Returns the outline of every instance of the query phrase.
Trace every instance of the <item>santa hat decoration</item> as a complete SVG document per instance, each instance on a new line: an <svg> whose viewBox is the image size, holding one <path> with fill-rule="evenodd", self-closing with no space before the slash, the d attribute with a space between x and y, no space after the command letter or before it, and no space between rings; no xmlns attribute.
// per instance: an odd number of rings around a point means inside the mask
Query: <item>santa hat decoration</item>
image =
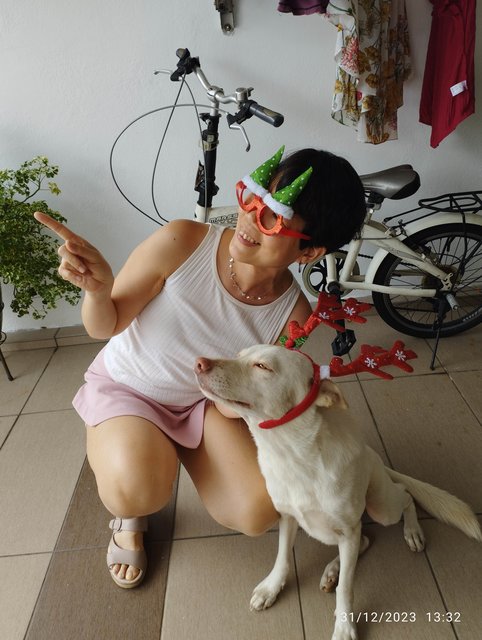
<svg viewBox="0 0 482 640"><path fill-rule="evenodd" d="M288 219L293 217L293 213L292 205L296 200L306 185L307 182L313 171L312 167L310 167L299 176L289 185L272 194L268 193L263 199L266 205L274 212Z"/></svg>
<svg viewBox="0 0 482 640"><path fill-rule="evenodd" d="M292 206L306 185L313 171L311 166L299 176L290 184L272 194L268 190L268 186L280 163L285 148L284 144L271 158L261 165L249 175L245 176L243 181L247 188L254 194L260 197L263 201L271 210L287 219L291 219L294 213Z"/></svg>
<svg viewBox="0 0 482 640"><path fill-rule="evenodd" d="M283 145L272 157L261 165L249 175L248 175L243 178L243 182L250 191L262 198L269 193L268 188L269 184L279 165L286 146Z"/></svg>

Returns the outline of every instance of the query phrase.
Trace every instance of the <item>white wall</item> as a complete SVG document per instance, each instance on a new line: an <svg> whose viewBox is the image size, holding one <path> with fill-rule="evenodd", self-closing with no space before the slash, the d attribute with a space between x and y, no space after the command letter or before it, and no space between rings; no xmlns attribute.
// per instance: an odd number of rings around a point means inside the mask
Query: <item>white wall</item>
<svg viewBox="0 0 482 640"><path fill-rule="evenodd" d="M117 271L131 249L157 226L130 207L118 193L109 174L109 151L117 135L132 119L147 111L171 103L178 87L165 76L154 76L154 69L175 67L175 49L186 46L199 57L208 79L228 92L239 86L255 86L254 99L285 114L285 124L278 130L253 119L246 124L253 150L246 155L240 133L228 131L225 121L221 123L222 143L219 152L218 182L221 188L216 204L232 204L235 181L285 142L288 149L312 146L328 149L347 157L361 174L408 161L421 173L423 184L416 198L457 190L481 187L481 164L482 132L480 112L470 117L434 151L429 144L430 128L418 123L418 109L431 17L429 0L407 0L414 74L405 86L405 104L399 113L399 140L376 146L357 143L354 131L331 120L330 107L335 68L332 60L337 30L318 16L295 17L277 13L277 1L236 0L236 32L231 36L223 35L213 0L187 0L180 2L109 0L25 0L16 3L0 0L0 54L2 73L0 89L0 167L12 168L38 154L45 155L62 169L57 179L63 194L50 202L68 218L71 228L97 245ZM176 112L155 188L162 213L169 217L191 217L194 198L192 189L198 153L195 117L186 109ZM166 118L166 111L141 121L120 144L114 161L123 187L132 199L153 212L149 197L152 166ZM80 310L65 304L38 323L29 317L18 319L7 307L3 327L7 331L45 326L62 326L80 323ZM480 37L476 49L476 77L482 80ZM481 2L476 13L481 25Z"/></svg>

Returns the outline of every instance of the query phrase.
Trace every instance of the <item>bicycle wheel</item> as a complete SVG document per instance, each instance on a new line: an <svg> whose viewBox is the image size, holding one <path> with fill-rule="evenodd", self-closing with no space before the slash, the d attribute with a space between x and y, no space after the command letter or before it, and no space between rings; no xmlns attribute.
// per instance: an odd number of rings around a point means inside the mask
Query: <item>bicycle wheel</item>
<svg viewBox="0 0 482 640"><path fill-rule="evenodd" d="M434 263L445 271L454 273L455 283L453 292L459 305L457 309L449 309L444 319L440 335L444 337L454 335L477 325L482 321L482 227L475 224L449 223L424 229L410 236L409 243L413 246L414 242L428 250ZM418 298L396 294L387 294L373 292L373 301L378 313L388 325L405 334L425 338L430 338L436 335L434 324L436 320L439 303L439 298ZM426 273L396 256L389 254L381 263L374 277L374 283L398 287L436 288L439 283L438 279Z"/></svg>

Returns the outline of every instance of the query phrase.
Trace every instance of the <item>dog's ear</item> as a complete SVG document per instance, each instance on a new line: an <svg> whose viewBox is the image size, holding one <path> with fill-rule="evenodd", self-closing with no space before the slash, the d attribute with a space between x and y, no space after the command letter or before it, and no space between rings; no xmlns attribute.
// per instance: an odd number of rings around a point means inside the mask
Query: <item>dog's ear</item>
<svg viewBox="0 0 482 640"><path fill-rule="evenodd" d="M317 406L328 408L336 408L347 409L348 405L339 387L329 379L322 379L320 385L318 396L315 402Z"/></svg>

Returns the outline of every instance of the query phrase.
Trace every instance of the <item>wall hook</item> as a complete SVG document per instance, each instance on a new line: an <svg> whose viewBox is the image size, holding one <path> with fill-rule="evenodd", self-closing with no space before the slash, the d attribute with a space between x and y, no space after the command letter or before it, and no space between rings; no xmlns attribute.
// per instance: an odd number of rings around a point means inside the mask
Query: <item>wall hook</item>
<svg viewBox="0 0 482 640"><path fill-rule="evenodd" d="M220 12L221 27L224 34L227 35L231 35L234 31L234 0L215 0L214 5L215 3L216 10Z"/></svg>

